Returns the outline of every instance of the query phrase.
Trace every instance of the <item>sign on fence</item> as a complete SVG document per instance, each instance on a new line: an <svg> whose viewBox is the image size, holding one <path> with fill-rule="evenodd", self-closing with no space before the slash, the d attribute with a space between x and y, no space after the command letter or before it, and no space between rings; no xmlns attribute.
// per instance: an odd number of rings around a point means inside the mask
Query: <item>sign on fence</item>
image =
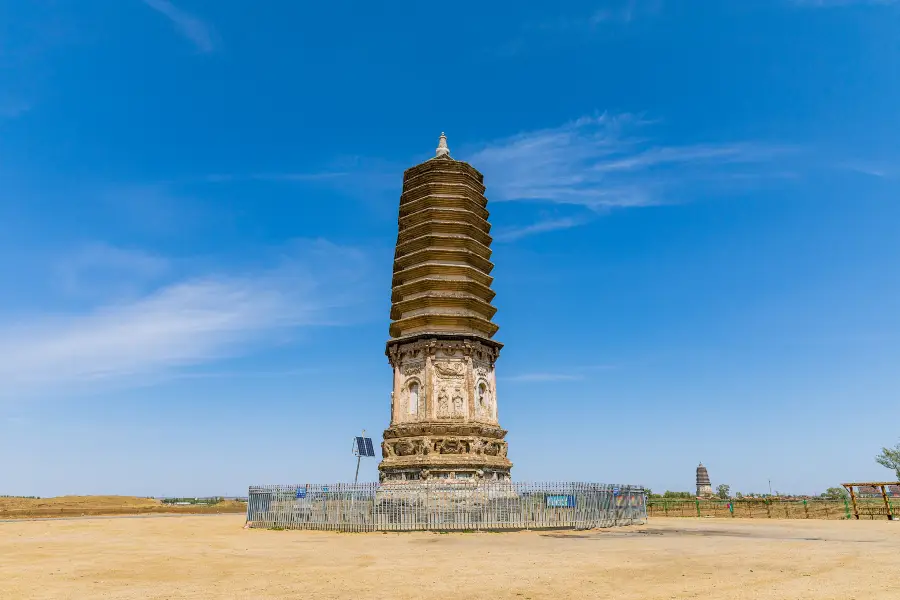
<svg viewBox="0 0 900 600"><path fill-rule="evenodd" d="M569 495L550 495L546 497L546 503L547 507L566 508L574 508L576 505L576 501L575 496Z"/></svg>
<svg viewBox="0 0 900 600"><path fill-rule="evenodd" d="M296 499L302 499L306 498L306 489L304 488L298 487L296 491Z"/></svg>

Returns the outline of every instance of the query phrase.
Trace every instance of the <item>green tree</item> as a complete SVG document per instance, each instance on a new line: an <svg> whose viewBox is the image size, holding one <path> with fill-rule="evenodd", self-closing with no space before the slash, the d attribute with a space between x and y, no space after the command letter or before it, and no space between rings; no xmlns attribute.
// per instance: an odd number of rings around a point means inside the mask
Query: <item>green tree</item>
<svg viewBox="0 0 900 600"><path fill-rule="evenodd" d="M883 447L881 453L875 457L876 462L889 469L894 470L898 481L900 481L900 442L893 448Z"/></svg>
<svg viewBox="0 0 900 600"><path fill-rule="evenodd" d="M744 495L740 492L736 492L735 497L735 499L739 500L743 499Z"/></svg>
<svg viewBox="0 0 900 600"><path fill-rule="evenodd" d="M694 499L695 495L689 492L675 492L667 490L663 495L662 498L683 499Z"/></svg>
<svg viewBox="0 0 900 600"><path fill-rule="evenodd" d="M730 496L730 486L726 484L720 484L717 488L717 495L722 499L728 499Z"/></svg>
<svg viewBox="0 0 900 600"><path fill-rule="evenodd" d="M831 500L843 500L849 495L845 488L841 487L828 487L821 497Z"/></svg>

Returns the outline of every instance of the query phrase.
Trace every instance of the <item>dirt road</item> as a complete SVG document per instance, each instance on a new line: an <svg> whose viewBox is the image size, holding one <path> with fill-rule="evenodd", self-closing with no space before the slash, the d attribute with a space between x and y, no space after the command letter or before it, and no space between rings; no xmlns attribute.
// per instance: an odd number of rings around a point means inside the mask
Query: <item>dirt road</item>
<svg viewBox="0 0 900 600"><path fill-rule="evenodd" d="M62 599L337 598L396 599L441 598L556 598L614 598L618 600L685 599L900 599L900 521L746 521L731 519L655 519L647 526L588 532L547 532L434 534L430 533L352 534L242 529L243 516L227 516L102 519L0 523L0 599Z"/></svg>

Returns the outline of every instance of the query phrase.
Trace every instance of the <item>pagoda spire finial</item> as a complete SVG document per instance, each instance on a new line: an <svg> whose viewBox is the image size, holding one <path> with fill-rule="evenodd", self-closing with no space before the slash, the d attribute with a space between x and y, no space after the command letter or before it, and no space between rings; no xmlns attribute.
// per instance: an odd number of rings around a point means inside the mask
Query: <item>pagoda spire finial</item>
<svg viewBox="0 0 900 600"><path fill-rule="evenodd" d="M449 157L450 152L447 144L447 140L446 136L443 131L440 136L438 148L436 150L436 157L440 157L445 156Z"/></svg>

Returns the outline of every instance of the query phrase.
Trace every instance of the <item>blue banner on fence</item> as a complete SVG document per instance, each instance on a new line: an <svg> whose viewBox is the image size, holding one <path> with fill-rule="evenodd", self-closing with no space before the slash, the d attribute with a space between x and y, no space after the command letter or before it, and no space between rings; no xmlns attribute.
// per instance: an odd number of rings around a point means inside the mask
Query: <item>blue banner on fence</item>
<svg viewBox="0 0 900 600"><path fill-rule="evenodd" d="M547 507L551 507L570 508L575 507L576 504L574 495L548 495L546 498L546 503Z"/></svg>
<svg viewBox="0 0 900 600"><path fill-rule="evenodd" d="M613 495L615 496L619 496L620 491L618 487L614 487L613 490Z"/></svg>
<svg viewBox="0 0 900 600"><path fill-rule="evenodd" d="M304 488L297 488L296 493L296 499L301 499L306 498L306 489Z"/></svg>

